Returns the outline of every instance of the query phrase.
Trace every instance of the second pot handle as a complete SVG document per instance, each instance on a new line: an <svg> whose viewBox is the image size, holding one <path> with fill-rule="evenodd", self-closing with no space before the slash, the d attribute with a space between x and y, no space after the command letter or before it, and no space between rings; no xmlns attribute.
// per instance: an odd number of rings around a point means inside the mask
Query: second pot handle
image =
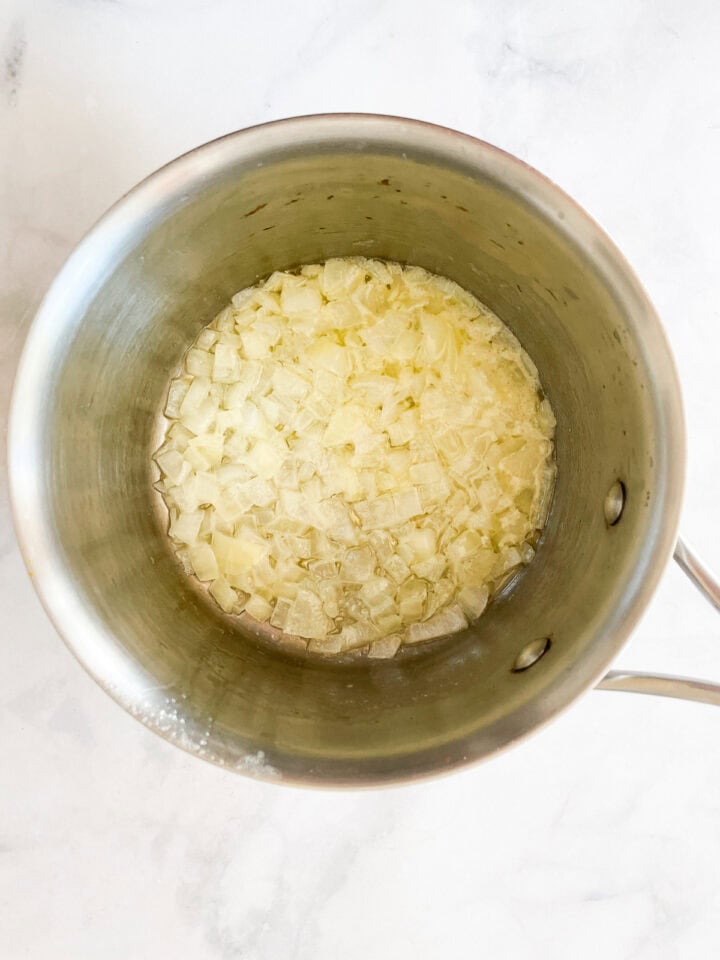
<svg viewBox="0 0 720 960"><path fill-rule="evenodd" d="M716 609L720 612L720 583L704 565L682 538L678 538L674 552L674 559L702 594Z"/></svg>
<svg viewBox="0 0 720 960"><path fill-rule="evenodd" d="M597 684L596 689L649 694L706 703L720 706L720 684L712 683L697 679L640 672L615 670L610 672ZM716 609L720 612L720 583L683 540L679 538L674 549L674 559L703 595Z"/></svg>

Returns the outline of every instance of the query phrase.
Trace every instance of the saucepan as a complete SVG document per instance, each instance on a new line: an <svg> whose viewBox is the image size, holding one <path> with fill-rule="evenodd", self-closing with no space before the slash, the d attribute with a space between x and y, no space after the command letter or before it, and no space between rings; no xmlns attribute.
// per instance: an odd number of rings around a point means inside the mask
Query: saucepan
<svg viewBox="0 0 720 960"><path fill-rule="evenodd" d="M59 633L86 669L122 706L168 740L228 769L292 783L354 785L399 781L440 772L491 756L550 720L591 686L650 691L720 704L720 686L676 678L605 672L643 612L672 553L718 606L718 586L676 537L684 473L684 431L680 388L667 342L655 311L632 271L607 236L567 195L533 169L491 145L445 128L405 119L365 115L298 117L247 129L193 150L152 175L117 203L78 246L51 287L31 327L14 388L9 446L10 477L17 532L33 582ZM453 279L479 297L512 329L535 362L557 417L557 483L549 518L535 559L478 621L460 634L401 652L391 662L301 655L260 640L193 586L175 562L154 492L151 458L167 382L189 344L236 291L277 270L352 254L416 264Z"/></svg>

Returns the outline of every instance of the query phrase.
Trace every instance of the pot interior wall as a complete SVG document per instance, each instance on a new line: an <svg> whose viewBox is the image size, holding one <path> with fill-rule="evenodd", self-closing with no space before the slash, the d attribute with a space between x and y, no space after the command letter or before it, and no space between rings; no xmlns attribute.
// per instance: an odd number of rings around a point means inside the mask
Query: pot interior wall
<svg viewBox="0 0 720 960"><path fill-rule="evenodd" d="M562 211L542 210L511 191L490 172L482 176L430 153L409 158L386 146L331 144L264 157L262 167L246 157L202 178L199 186L168 203L86 266L98 280L91 301L76 313L73 331L58 349L49 391L54 412L48 433L47 481L57 540L80 591L138 669L136 690L115 693L164 733L157 717L166 714L206 741L201 750L231 766L257 752L288 777L372 780L408 774L485 754L528 729L563 703L562 683L573 669L585 685L611 657L613 617L622 609L628 582L639 575L663 455L641 340L627 303L614 293L602 271L563 231ZM273 650L225 616L180 574L169 549L151 486L156 417L168 379L187 346L234 292L273 271L326 258L359 254L416 264L454 279L484 301L512 328L536 363L556 414L558 477L553 510L535 561L465 634L406 652L391 662L337 663ZM619 524L608 528L603 515L604 497L617 477L627 485L627 507ZM524 673L510 671L522 646L545 635L553 641L545 657Z"/></svg>

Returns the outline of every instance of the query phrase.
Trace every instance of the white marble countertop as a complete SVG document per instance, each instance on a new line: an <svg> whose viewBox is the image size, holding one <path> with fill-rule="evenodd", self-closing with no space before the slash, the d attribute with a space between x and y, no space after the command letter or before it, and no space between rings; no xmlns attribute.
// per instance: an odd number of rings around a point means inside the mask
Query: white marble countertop
<svg viewBox="0 0 720 960"><path fill-rule="evenodd" d="M720 952L720 709L613 693L591 693L546 731L491 763L430 783L375 792L321 793L260 784L210 767L157 739L113 704L74 661L40 609L14 543L4 479L0 481L0 951L3 960L170 958L325 960L415 960L421 958L704 960ZM683 382L689 431L689 463L683 530L709 562L720 568L718 365L720 345L720 74L717 57L720 6L705 0L611 0L591 2L368 0L364 3L207 0L4 0L0 10L0 413L3 431L12 376L25 330L45 287L79 237L115 198L145 174L188 148L233 129L286 115L337 110L375 111L424 118L474 133L528 160L568 190L609 230L640 274L668 327ZM639 628L621 656L619 665L720 678L720 622L682 575L671 567Z"/></svg>

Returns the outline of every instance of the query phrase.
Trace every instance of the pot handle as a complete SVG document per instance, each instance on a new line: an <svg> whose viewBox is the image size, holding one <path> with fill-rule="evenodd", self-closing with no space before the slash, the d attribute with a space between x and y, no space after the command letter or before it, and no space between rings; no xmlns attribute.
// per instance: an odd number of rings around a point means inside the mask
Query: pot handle
<svg viewBox="0 0 720 960"><path fill-rule="evenodd" d="M674 559L702 594L716 609L720 612L720 583L685 542L682 538L678 538L674 552Z"/></svg>
<svg viewBox="0 0 720 960"><path fill-rule="evenodd" d="M597 689L649 694L700 702L720 706L720 685L701 680L675 676L616 670L608 672L597 685ZM674 550L674 559L702 594L716 609L720 612L720 583L684 541L679 537Z"/></svg>

